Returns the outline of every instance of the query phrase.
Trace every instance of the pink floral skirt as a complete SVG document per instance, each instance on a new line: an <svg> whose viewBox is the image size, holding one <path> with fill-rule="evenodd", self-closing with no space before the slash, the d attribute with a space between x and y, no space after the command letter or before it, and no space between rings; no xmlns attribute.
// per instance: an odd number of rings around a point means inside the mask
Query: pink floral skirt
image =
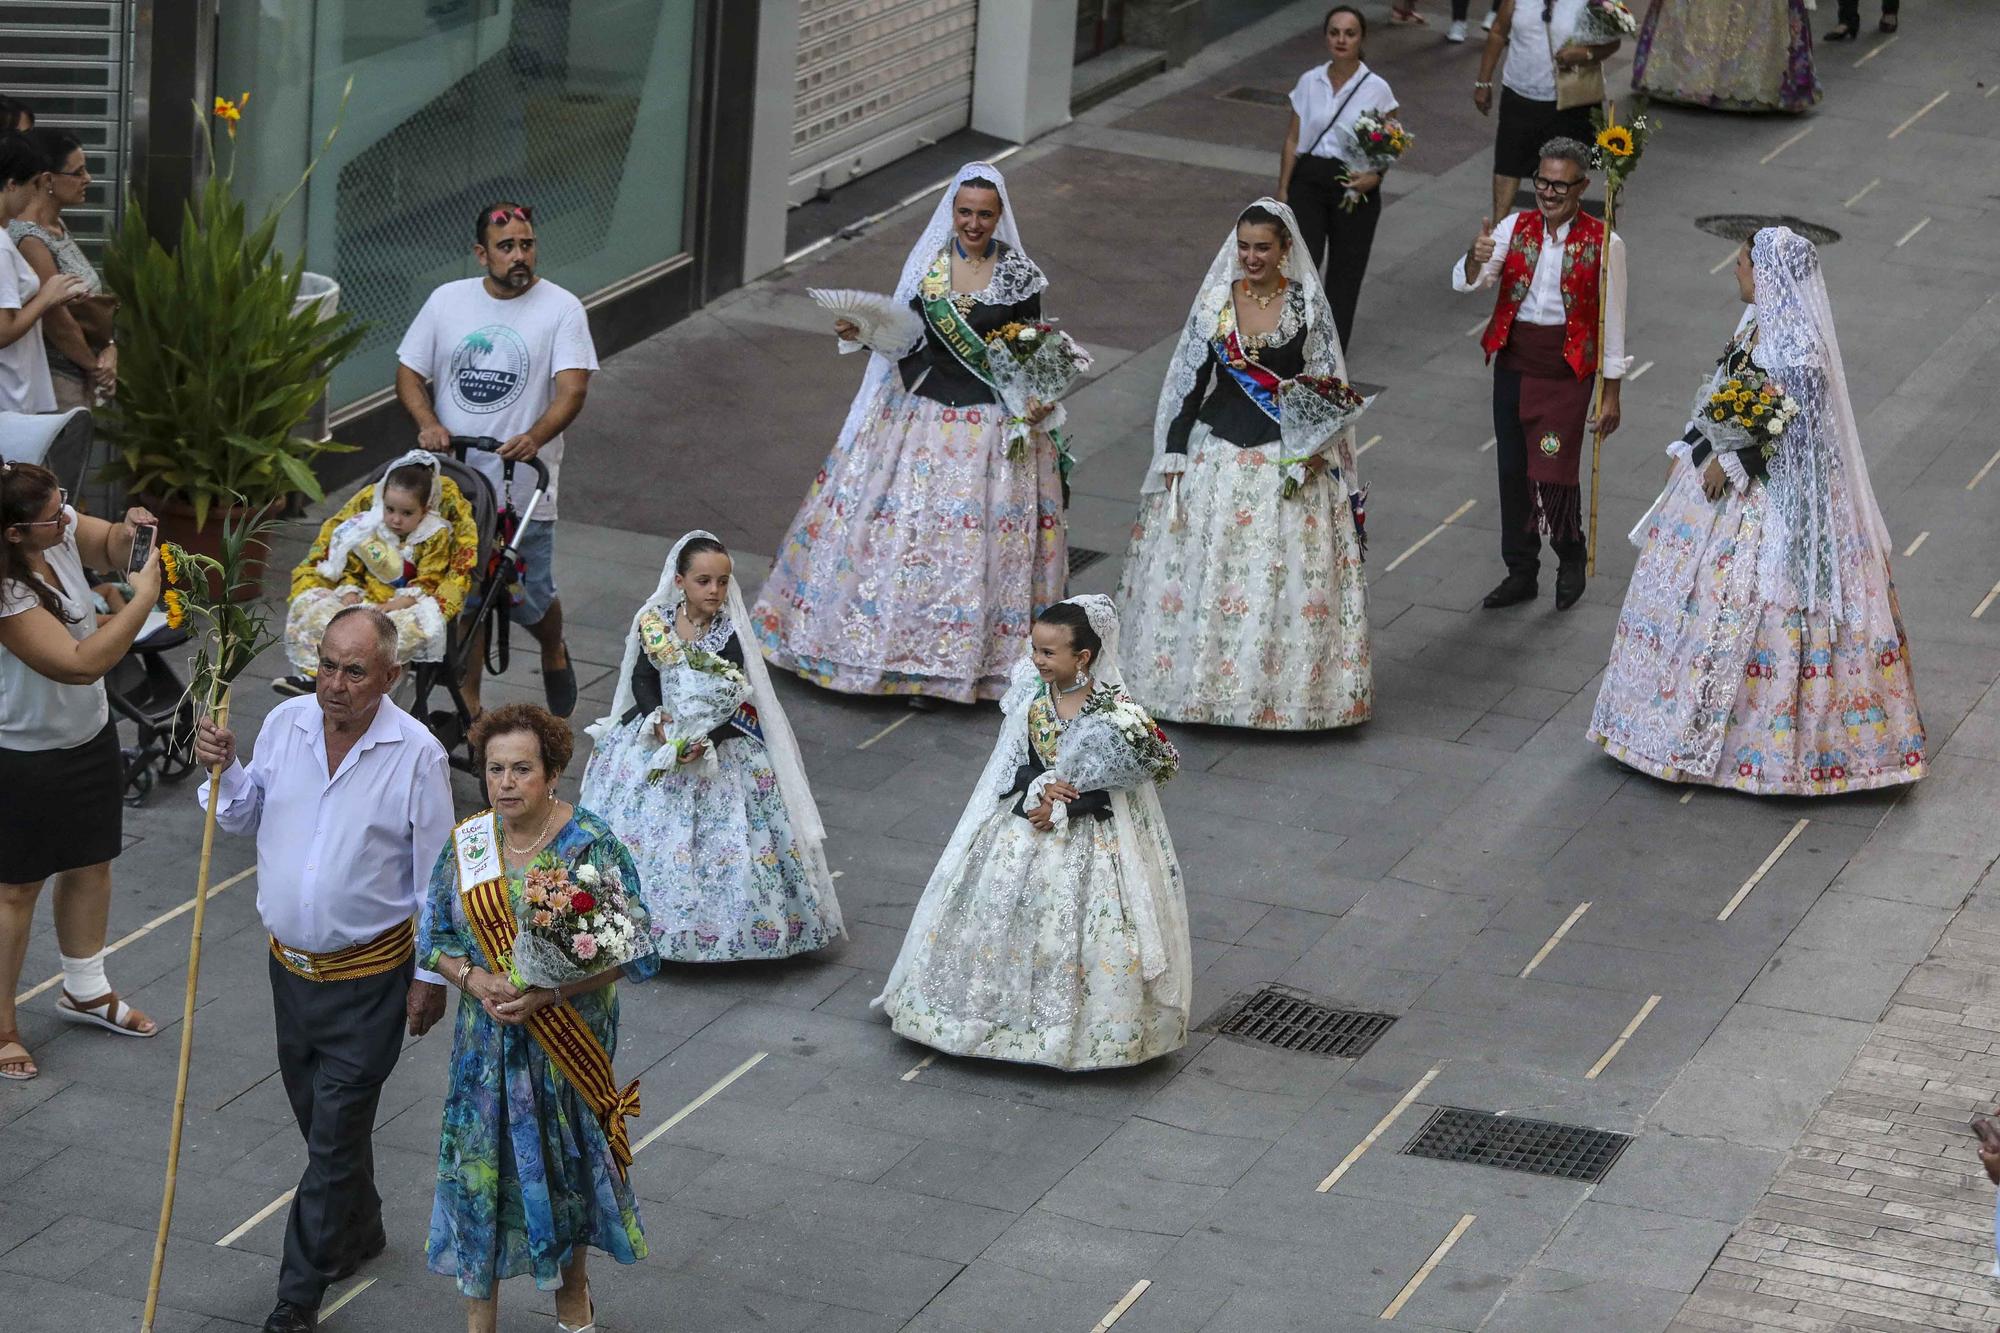
<svg viewBox="0 0 2000 1333"><path fill-rule="evenodd" d="M930 696L964 702L1004 695L1011 667L1026 653L1034 614L1063 596L1068 560L1055 444L1035 431L1027 457L1008 459L1000 409L989 404L955 408L906 392L892 381L849 447L831 452L791 526L753 613L754 630L767 660L824 686L849 693Z"/></svg>

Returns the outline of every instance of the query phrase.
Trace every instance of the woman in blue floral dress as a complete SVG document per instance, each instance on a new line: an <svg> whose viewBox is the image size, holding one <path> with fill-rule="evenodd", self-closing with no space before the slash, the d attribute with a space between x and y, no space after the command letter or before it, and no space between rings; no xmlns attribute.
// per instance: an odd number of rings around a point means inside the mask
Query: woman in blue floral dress
<svg viewBox="0 0 2000 1333"><path fill-rule="evenodd" d="M596 1327L584 1260L591 1246L626 1265L645 1257L647 1249L634 1196L624 1173L623 1105L601 1118L586 1090L552 1060L538 1035L551 1020L579 1024L605 1056L605 1075L617 1044L619 974L640 981L658 969L637 907L636 958L551 990L514 984L508 959L493 959L467 909L470 885L497 881L502 871L510 913L528 921L547 883L639 885L631 856L598 815L556 799L557 782L572 753L567 724L530 705L512 705L486 712L471 732L497 820L483 814L461 825L435 865L418 953L422 963L464 991L457 1016L427 1256L431 1271L454 1277L468 1302L468 1333L493 1333L498 1319L497 1282L506 1277L531 1274L538 1288L555 1291L559 1331L581 1333ZM491 841L473 836L483 826Z"/></svg>
<svg viewBox="0 0 2000 1333"><path fill-rule="evenodd" d="M787 718L757 652L745 653L738 631L747 619L729 553L710 533L695 530L671 547L656 590L633 617L612 712L589 729L596 744L584 777L580 799L603 816L637 861L659 958L696 963L778 959L820 949L845 932L823 848L825 834Z"/></svg>

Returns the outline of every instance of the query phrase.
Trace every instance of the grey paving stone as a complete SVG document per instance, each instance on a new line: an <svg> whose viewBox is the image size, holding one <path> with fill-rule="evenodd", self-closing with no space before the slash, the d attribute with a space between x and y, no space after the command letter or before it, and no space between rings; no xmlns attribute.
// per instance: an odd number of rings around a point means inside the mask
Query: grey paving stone
<svg viewBox="0 0 2000 1333"><path fill-rule="evenodd" d="M1153 1120L1136 1119L1125 1122L1089 1156L1092 1165L1141 1173L1155 1179L1227 1188L1247 1170L1269 1147L1264 1141L1191 1131Z"/></svg>
<svg viewBox="0 0 2000 1333"><path fill-rule="evenodd" d="M1592 1201L1582 1206L1546 1250L1542 1261L1548 1266L1586 1276L1611 1279L1672 1291L1690 1291L1731 1232L1730 1224Z"/></svg>
<svg viewBox="0 0 2000 1333"><path fill-rule="evenodd" d="M1662 1130L1683 1136L1722 1139L1743 1145L1781 1151L1790 1147L1824 1097L1824 1085L1774 1077L1755 1072L1705 1064L1685 1069L1652 1109L1652 1121Z"/></svg>
<svg viewBox="0 0 2000 1333"><path fill-rule="evenodd" d="M981 1261L1048 1278L1112 1288L1157 1270L1160 1259L1174 1244L1175 1235L1158 1234L1095 1222L1038 1206L1023 1215L979 1257Z"/></svg>
<svg viewBox="0 0 2000 1333"><path fill-rule="evenodd" d="M1778 1077L1795 1078L1822 1087L1831 1087L1868 1034L1868 1024L1765 1008L1748 1003L1735 1006L1719 1025L1698 1063Z"/></svg>
<svg viewBox="0 0 2000 1333"><path fill-rule="evenodd" d="M915 1314L960 1272L959 1264L801 1232L782 1223L754 1219L735 1222L702 1248L685 1270L698 1278L712 1275L740 1285L755 1280L768 1289L792 1298L906 1318Z"/></svg>
<svg viewBox="0 0 2000 1333"><path fill-rule="evenodd" d="M1222 1187L1158 1178L1129 1166L1088 1161L1073 1168L1043 1196L1038 1206L1083 1223L1166 1238L1180 1237L1199 1224L1227 1193Z"/></svg>
<svg viewBox="0 0 2000 1333"><path fill-rule="evenodd" d="M932 1302L925 1313L971 1329L1034 1333L1060 1333L1092 1327L1143 1273L1129 1279L1105 1281L1070 1281L1021 1270L983 1258L973 1263Z"/></svg>
<svg viewBox="0 0 2000 1333"><path fill-rule="evenodd" d="M1774 955L1744 996L1746 1001L1769 1007L1872 1023L1880 1018L1895 992L1909 974L1910 964L1901 960L1853 955L1843 950L1800 948L1789 944Z"/></svg>
<svg viewBox="0 0 2000 1333"><path fill-rule="evenodd" d="M964 1144L1004 1153L1030 1153L1081 1162L1115 1131L1115 1121L924 1084L919 1080L887 1080L839 1069L828 1076L821 1087L801 1098L792 1108L801 1115L823 1117L927 1139Z"/></svg>
<svg viewBox="0 0 2000 1333"><path fill-rule="evenodd" d="M678 1124L672 1133L672 1142L706 1152L775 1164L787 1163L828 1175L857 1180L876 1180L920 1149L917 1139L745 1103L732 1103L722 1109L706 1108Z"/></svg>
<svg viewBox="0 0 2000 1333"><path fill-rule="evenodd" d="M1925 851L1918 848L1870 842L1848 860L1834 886L1845 892L1951 909L1959 907L1987 865L1983 858Z"/></svg>
<svg viewBox="0 0 2000 1333"><path fill-rule="evenodd" d="M1822 895L1787 941L1787 946L1838 951L1850 957L1891 959L1912 965L1927 956L1947 923L1950 911L1908 903L1894 903L1878 897L1833 890Z"/></svg>
<svg viewBox="0 0 2000 1333"><path fill-rule="evenodd" d="M1593 1201L1732 1223L1746 1216L1768 1187L1784 1159L1782 1153L1714 1138L1693 1138L1660 1131L1644 1133L1623 1152L1605 1180L1591 1191Z"/></svg>
<svg viewBox="0 0 2000 1333"><path fill-rule="evenodd" d="M1681 1304L1680 1294L1616 1279L1587 1276L1539 1265L1527 1269L1508 1290L1483 1327L1491 1333L1549 1333L1603 1329L1627 1333L1657 1333L1668 1326Z"/></svg>

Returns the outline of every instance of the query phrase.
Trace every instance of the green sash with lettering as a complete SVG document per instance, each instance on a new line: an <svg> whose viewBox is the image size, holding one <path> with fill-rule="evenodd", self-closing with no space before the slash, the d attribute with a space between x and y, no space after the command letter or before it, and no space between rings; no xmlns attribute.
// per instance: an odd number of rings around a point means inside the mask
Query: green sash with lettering
<svg viewBox="0 0 2000 1333"><path fill-rule="evenodd" d="M999 390L988 363L986 343L968 324L952 301L950 252L947 248L935 258L920 284L919 292L928 325L941 343L965 368L997 394Z"/></svg>

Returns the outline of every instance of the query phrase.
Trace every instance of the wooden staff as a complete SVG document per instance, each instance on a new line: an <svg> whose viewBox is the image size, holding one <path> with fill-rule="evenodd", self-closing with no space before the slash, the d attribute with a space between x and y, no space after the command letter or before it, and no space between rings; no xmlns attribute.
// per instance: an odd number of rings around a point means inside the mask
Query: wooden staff
<svg viewBox="0 0 2000 1333"><path fill-rule="evenodd" d="M190 1072L197 990L214 839L216 830L222 766L218 764L209 770L210 790L201 848L194 905L176 1089L161 1209L140 1333L153 1333L175 1198L178 1166ZM216 726L227 727L230 706L229 687L225 686L213 710Z"/></svg>
<svg viewBox="0 0 2000 1333"><path fill-rule="evenodd" d="M1591 421L1599 421L1604 390L1604 344L1608 299L1609 257L1615 218L1617 187L1611 169L1607 166L1605 214L1605 246L1600 258L1599 306L1596 344L1599 360L1590 410ZM1595 578L1598 546L1598 506L1601 451L1604 434L1600 427L1593 430L1586 573L1588 577ZM1608 99L1604 104L1606 127L1615 124L1616 101Z"/></svg>

